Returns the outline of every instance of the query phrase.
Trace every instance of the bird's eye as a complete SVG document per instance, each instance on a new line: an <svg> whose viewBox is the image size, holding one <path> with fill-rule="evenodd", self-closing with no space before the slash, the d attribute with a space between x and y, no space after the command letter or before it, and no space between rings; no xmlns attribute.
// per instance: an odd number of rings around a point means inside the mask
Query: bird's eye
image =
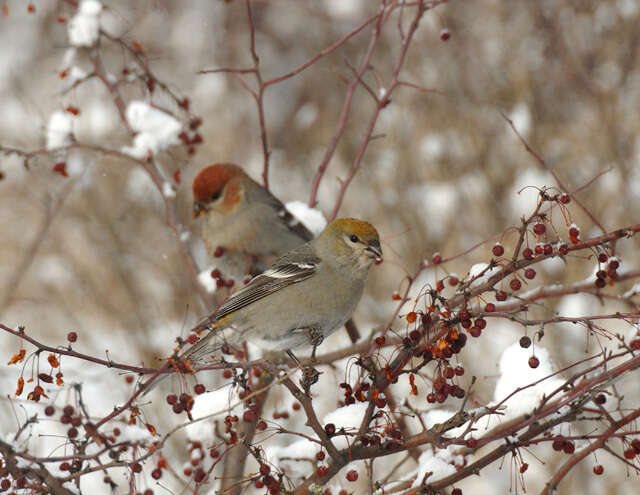
<svg viewBox="0 0 640 495"><path fill-rule="evenodd" d="M221 191L216 191L218 192L213 193L211 197L211 201L216 201L221 195Z"/></svg>
<svg viewBox="0 0 640 495"><path fill-rule="evenodd" d="M350 237L350 241L354 243L358 242L359 240L357 236L355 235L351 235Z"/></svg>

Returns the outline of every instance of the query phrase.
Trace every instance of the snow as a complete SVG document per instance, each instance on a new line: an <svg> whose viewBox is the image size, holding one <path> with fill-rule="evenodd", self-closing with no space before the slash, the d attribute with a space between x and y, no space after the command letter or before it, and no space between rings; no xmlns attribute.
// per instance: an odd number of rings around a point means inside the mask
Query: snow
<svg viewBox="0 0 640 495"><path fill-rule="evenodd" d="M310 207L305 203L301 201L292 201L285 204L286 209L316 236L324 229L327 223L323 214L318 210Z"/></svg>
<svg viewBox="0 0 640 495"><path fill-rule="evenodd" d="M423 452L418 460L418 467L415 479L412 485L412 489L422 485L423 480L428 473L432 473L427 478L427 482L432 482L455 473L456 469L454 465L450 464L451 458L450 452L446 449L440 449L435 455L430 449Z"/></svg>
<svg viewBox="0 0 640 495"><path fill-rule="evenodd" d="M188 439L197 440L205 444L215 442L214 427L211 421L204 419L212 415L226 413L227 408L237 409L241 404L234 388L231 383L213 391L194 396L195 401L191 413L195 421L201 419L190 424L185 428Z"/></svg>
<svg viewBox="0 0 640 495"><path fill-rule="evenodd" d="M154 154L162 151L172 145L180 144L178 136L182 128L182 124L172 116L158 109L151 107L147 102L136 100L130 103L126 111L126 117L130 124L132 129L138 133L134 139L133 146L127 146L123 147L122 151L138 159L143 159L147 157L149 153Z"/></svg>
<svg viewBox="0 0 640 495"><path fill-rule="evenodd" d="M206 269L200 272L198 276L198 280L208 293L213 293L216 291L217 287L216 279L211 276L211 271L215 269L215 266L211 266Z"/></svg>
<svg viewBox="0 0 640 495"><path fill-rule="evenodd" d="M68 35L71 45L79 47L89 47L94 45L98 39L100 26L100 14L102 10L102 4L95 0L84 0L79 4L78 13L69 21L68 28Z"/></svg>
<svg viewBox="0 0 640 495"><path fill-rule="evenodd" d="M307 102L297 111L294 120L295 124L298 129L304 130L310 127L317 119L318 113L318 109L317 105L313 102Z"/></svg>
<svg viewBox="0 0 640 495"><path fill-rule="evenodd" d="M519 102L514 108L511 113L509 117L512 121L514 126L521 135L526 138L528 135L531 128L531 114L529 109L527 105L523 102Z"/></svg>
<svg viewBox="0 0 640 495"><path fill-rule="evenodd" d="M176 192L173 186L170 182L166 181L165 181L162 188L164 197L167 198L173 198L176 196Z"/></svg>
<svg viewBox="0 0 640 495"><path fill-rule="evenodd" d="M505 349L501 357L499 366L500 374L494 393L494 403L499 403L518 388L523 387L549 376L553 371L550 355L545 348L536 345L533 353L539 360L539 365L536 369L529 366L528 361L532 354L531 347L527 349L522 348L519 343L515 343ZM562 385L564 381L554 376L517 393L503 404L506 408L504 419L505 418L518 416L529 412L539 404L544 395L548 395Z"/></svg>
<svg viewBox="0 0 640 495"><path fill-rule="evenodd" d="M46 146L47 150L50 150L65 146L71 143L71 141L73 130L73 116L69 113L60 110L52 112L47 125L46 140Z"/></svg>

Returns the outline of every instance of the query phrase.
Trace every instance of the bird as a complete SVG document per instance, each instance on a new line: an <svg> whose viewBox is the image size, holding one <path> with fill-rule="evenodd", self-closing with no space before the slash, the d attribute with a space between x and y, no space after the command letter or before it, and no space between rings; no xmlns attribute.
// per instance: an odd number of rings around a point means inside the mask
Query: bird
<svg viewBox="0 0 640 495"><path fill-rule="evenodd" d="M277 257L311 240L314 236L307 228L288 212L283 203L264 187L249 177L240 166L229 163L216 163L202 169L195 177L193 183L193 217L198 218L201 225L201 235L208 253L212 257L219 257L222 252L252 260L250 273L256 274L262 271Z"/></svg>
<svg viewBox="0 0 640 495"><path fill-rule="evenodd" d="M195 329L201 339L182 352L177 361L182 363L189 362L189 367L215 360L215 353L224 345L238 345L247 340L267 350L286 351L294 361L299 362L292 351L304 346L312 345L312 362L318 347L326 337L342 326L350 318L362 296L371 266L381 261L383 256L378 233L373 225L365 221L352 218L342 218L333 221L314 239L290 251L279 258L263 273L253 278L247 285L231 295L214 313L204 319Z"/></svg>

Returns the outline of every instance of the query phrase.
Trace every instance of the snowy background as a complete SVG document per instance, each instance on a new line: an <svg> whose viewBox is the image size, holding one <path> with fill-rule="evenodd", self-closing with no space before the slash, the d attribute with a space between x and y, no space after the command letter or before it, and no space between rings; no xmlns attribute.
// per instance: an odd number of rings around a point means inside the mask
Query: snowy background
<svg viewBox="0 0 640 495"><path fill-rule="evenodd" d="M537 188L556 184L528 153L499 112L509 116L520 133L573 191L606 169L611 169L577 196L607 230L634 224L640 217L640 2L634 0L452 2L426 14L412 46L401 79L439 92L399 88L377 122L375 133L385 136L370 142L360 169L348 191L339 215L369 219L381 233L386 262L375 268L355 318L366 337L388 321L397 305L391 296L405 276L436 251L449 257L515 224L536 205ZM151 149L161 169L164 197L176 198L183 241L192 249L201 268L209 264L190 213L192 178L202 166L221 161L240 163L259 181L263 160L255 102L232 77L224 74L196 74L203 69L252 66L244 2L198 1L83 2L77 11L65 2L5 0L0 25L0 146L42 151L78 142L113 149L143 161ZM139 164L77 149L63 156L37 155L25 169L22 157L0 155L0 321L9 326L25 325L29 333L52 345L63 344L68 331L78 332L76 350L136 365L156 365L205 310L187 274L175 235L166 225L162 195ZM265 94L266 125L271 145L271 190L284 202L308 202L313 177L337 125L346 87L340 77L350 77L366 48L370 30L366 30L296 77L269 87ZM292 70L375 14L378 3L361 0L285 1L254 2L256 45L266 79ZM576 325L560 324L546 328L539 355L542 365L531 377L517 342L524 333L518 325L493 320L482 337L458 357L466 370L461 386L477 375L474 398L479 405L503 398L520 383L506 380L503 373L525 363L524 373L514 373L524 385L600 349ZM157 110L150 103L173 109L176 104L158 90L151 101L145 86L122 73L125 56L120 46L98 38L98 28L141 47L155 76L177 94L190 97L190 110L204 122L198 131L204 140L190 156L180 144L181 118ZM317 210L328 217L339 187L358 149L373 107L370 95L358 89L347 129L319 190ZM129 396L133 388L120 373L66 358L64 368L67 384L82 381L83 397L91 414L100 417ZM582 463L560 484L559 493L636 493L637 475L600 453L606 474L594 478L591 459ZM360 410L337 411L348 361L326 368L318 387L317 416L347 427L356 426ZM45 406L6 397L14 392L18 368L0 367L0 435L7 439L27 417ZM623 302L569 294L532 309L530 316L584 315L629 309ZM269 459L295 477L308 476L311 465L289 460L310 453L304 440L277 435L262 442ZM572 283L593 277L595 262L582 256L565 263L556 259L537 266L538 276L524 291L543 283ZM376 90L382 89L401 47L394 21L383 33L365 81ZM496 462L459 486L467 493L516 491L508 459L502 467ZM475 263L488 262L496 238L473 253L423 273L413 292L449 272L464 276ZM206 415L234 403L234 393L214 371L201 378L213 395L196 400L196 414ZM206 443L214 428L203 421L172 437L164 452L179 471L189 459L185 435ZM42 455L64 451L63 438L38 434L64 434L67 428L53 420L35 424L28 444ZM105 79L118 84L135 139L127 133L104 83L94 77L74 87L95 70L90 54L100 44ZM563 458L546 446L543 465L531 457L525 479L528 492L540 491ZM304 416L284 388L270 394L267 411L288 411L289 417L269 421L304 431ZM164 434L182 420L163 404L168 384L143 408L148 419ZM404 464L399 477L452 468L445 453ZM638 239L617 244L623 269L637 269L640 259ZM353 463L361 482L348 484L341 473L330 486L368 494L364 463ZM426 404L422 383L421 400L411 398L429 426L449 417ZM577 208L570 210L585 239L601 231ZM0 333L4 363L18 348L18 340ZM72 387L51 392L51 401L61 407L72 399ZM323 345L325 351L348 346L347 334L339 332ZM147 431L122 425L125 438L146 437ZM407 383L393 389L399 403L410 395ZM638 395L636 374L634 383L620 382L620 391ZM629 326L614 321L607 329L630 335ZM97 490L106 490L101 472L92 477ZM64 159L67 177L51 168ZM557 230L564 236L567 228L559 216ZM400 319L394 329L402 333L408 324ZM443 28L452 33L449 41L440 40ZM421 423L409 420L409 427L417 432ZM539 395L558 386L552 381ZM149 476L144 484L157 490Z"/></svg>

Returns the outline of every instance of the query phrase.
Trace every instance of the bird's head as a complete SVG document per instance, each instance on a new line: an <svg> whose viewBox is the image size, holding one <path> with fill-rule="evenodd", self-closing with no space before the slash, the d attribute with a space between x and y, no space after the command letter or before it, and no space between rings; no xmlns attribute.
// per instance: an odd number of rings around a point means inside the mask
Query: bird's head
<svg viewBox="0 0 640 495"><path fill-rule="evenodd" d="M330 250L338 263L358 269L368 269L374 261L378 263L382 261L382 251L378 233L374 226L365 221L351 218L344 218L335 220L327 226L317 239Z"/></svg>
<svg viewBox="0 0 640 495"><path fill-rule="evenodd" d="M212 164L202 169L196 176L193 182L193 216L198 217L210 211L226 214L231 212L243 200L245 192L244 183L251 180L240 166L228 163Z"/></svg>

